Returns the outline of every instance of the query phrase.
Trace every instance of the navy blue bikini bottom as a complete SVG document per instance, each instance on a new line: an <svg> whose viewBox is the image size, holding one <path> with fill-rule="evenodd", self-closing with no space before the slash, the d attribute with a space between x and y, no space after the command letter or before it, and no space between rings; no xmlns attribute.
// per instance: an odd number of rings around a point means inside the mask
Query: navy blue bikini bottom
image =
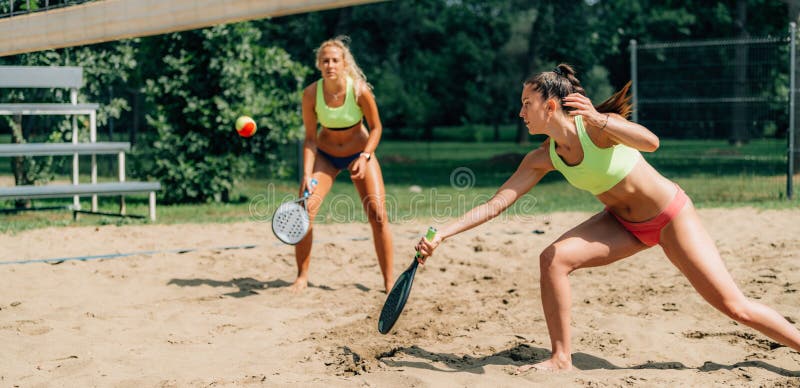
<svg viewBox="0 0 800 388"><path fill-rule="evenodd" d="M317 152L331 162L333 166L340 170L347 167L352 161L356 159L360 156L361 152L348 156L343 157L339 157L333 156L317 148Z"/></svg>

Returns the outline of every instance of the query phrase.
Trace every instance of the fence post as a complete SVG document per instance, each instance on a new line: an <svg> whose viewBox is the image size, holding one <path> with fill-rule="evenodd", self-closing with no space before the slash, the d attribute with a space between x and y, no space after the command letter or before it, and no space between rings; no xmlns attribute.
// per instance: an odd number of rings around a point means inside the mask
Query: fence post
<svg viewBox="0 0 800 388"><path fill-rule="evenodd" d="M637 86L638 82L637 55L637 41L631 38L629 48L630 46L630 56L631 76L632 88L631 86L633 113L633 121L638 123L638 93Z"/></svg>
<svg viewBox="0 0 800 388"><path fill-rule="evenodd" d="M79 185L79 154L74 152L73 157L72 185ZM72 117L72 144L78 144L78 139L79 135L78 132L77 115L73 114ZM73 105L77 104L77 88L71 88L70 93L70 100ZM76 195L73 198L73 206L74 210L81 210L80 197ZM74 213L74 217L77 217L78 213Z"/></svg>
<svg viewBox="0 0 800 388"><path fill-rule="evenodd" d="M794 152L796 117L795 111L796 65L796 22L790 22L790 75L789 118L787 161L787 199L792 199L793 195L794 158Z"/></svg>

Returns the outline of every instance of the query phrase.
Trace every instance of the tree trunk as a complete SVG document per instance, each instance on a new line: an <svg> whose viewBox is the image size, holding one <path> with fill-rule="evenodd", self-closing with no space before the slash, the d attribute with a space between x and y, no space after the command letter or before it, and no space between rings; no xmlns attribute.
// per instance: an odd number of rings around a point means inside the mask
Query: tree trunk
<svg viewBox="0 0 800 388"><path fill-rule="evenodd" d="M747 75L748 55L749 49L747 45L741 44L735 45L735 61L736 69L734 89L735 102L730 105L732 116L731 135L729 141L732 145L739 146L746 144L749 140L749 129L747 105L743 101L747 96ZM747 21L747 0L737 0L736 7L736 20L735 24L739 31L738 36L739 39L747 39L749 35L746 29Z"/></svg>
<svg viewBox="0 0 800 388"><path fill-rule="evenodd" d="M25 156L17 156L12 158L12 169L15 181L15 185L19 186L32 184L28 176L25 166ZM22 115L15 115L12 124L12 141L16 144L21 144L25 143L25 138L22 125ZM31 208L31 199L17 199L15 202L15 208L20 209L26 209Z"/></svg>

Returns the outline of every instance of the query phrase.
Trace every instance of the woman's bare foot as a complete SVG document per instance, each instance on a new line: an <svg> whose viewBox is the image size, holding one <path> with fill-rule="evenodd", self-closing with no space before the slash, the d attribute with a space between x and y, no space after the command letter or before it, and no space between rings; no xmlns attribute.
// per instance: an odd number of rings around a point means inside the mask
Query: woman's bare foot
<svg viewBox="0 0 800 388"><path fill-rule="evenodd" d="M572 370L572 365L570 361L558 360L554 358L549 359L539 363L520 366L516 371L516 374L521 374L529 370L533 369L537 371L548 372L561 372L568 371Z"/></svg>
<svg viewBox="0 0 800 388"><path fill-rule="evenodd" d="M394 280L389 280L391 281L385 281L385 293L387 294L390 292L394 285Z"/></svg>
<svg viewBox="0 0 800 388"><path fill-rule="evenodd" d="M290 291L296 293L301 292L307 288L308 284L308 280L305 278L297 278L293 284L289 287Z"/></svg>

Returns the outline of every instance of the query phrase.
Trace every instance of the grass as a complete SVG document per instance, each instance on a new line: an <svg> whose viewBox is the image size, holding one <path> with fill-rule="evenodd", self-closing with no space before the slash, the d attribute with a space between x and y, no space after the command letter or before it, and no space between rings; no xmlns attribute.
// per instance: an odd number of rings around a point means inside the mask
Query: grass
<svg viewBox="0 0 800 388"><path fill-rule="evenodd" d="M381 162L386 183L388 212L393 223L419 219L445 220L459 215L489 198L515 170L523 155L538 146L537 138L528 145L520 145L510 142L446 142L383 141L377 152ZM644 155L659 171L682 186L698 207L729 207L752 206L760 208L797 209L800 200L785 200L785 144L777 140L758 140L741 147L732 147L723 141L697 140L664 140L658 152ZM278 180L252 176L239 183L233 195L239 201L223 204L157 205L159 224L235 222L262 222L267 229L272 212L279 203L296 195L297 185L293 180ZM588 194L572 187L556 172L551 172L535 188L508 210L507 215L528 215L559 211L599 211L603 206ZM0 215L0 233L52 226L77 225L118 225L148 223L146 220L86 215L73 222L70 213L63 211L37 211ZM342 173L338 178L320 213L319 222L366 222L364 212L348 174ZM126 197L128 214L147 215L147 197L143 195ZM117 212L118 199L100 197L100 211ZM71 203L71 198L34 201L36 207L67 205ZM8 162L0 165L0 175L10 174ZM84 210L90 206L87 198L81 202Z"/></svg>

